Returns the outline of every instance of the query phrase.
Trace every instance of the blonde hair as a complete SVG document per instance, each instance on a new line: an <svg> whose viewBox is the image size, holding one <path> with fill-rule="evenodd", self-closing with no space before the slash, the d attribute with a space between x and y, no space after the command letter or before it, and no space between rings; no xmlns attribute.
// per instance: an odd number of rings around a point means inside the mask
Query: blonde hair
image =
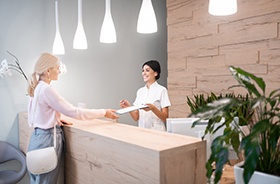
<svg viewBox="0 0 280 184"><path fill-rule="evenodd" d="M42 74L48 69L56 66L59 65L60 59L55 56L49 53L42 53L38 60L37 61L34 68L34 71L29 79L28 92L29 96L33 97L34 95L34 91L39 82L39 79Z"/></svg>

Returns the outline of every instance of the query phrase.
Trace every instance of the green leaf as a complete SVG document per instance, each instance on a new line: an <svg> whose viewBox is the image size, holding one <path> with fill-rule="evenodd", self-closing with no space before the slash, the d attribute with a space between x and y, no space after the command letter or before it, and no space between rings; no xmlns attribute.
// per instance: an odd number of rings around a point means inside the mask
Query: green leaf
<svg viewBox="0 0 280 184"><path fill-rule="evenodd" d="M225 147L224 140L225 136L217 136L213 141L211 145L211 155L209 160L213 161L211 162L212 164L215 160L216 169L215 170L215 183L217 183L220 179L223 171L223 167L224 165L228 160L228 149L226 145Z"/></svg>
<svg viewBox="0 0 280 184"><path fill-rule="evenodd" d="M260 134L264 133L265 131L269 125L269 121L267 120L263 120L255 124L250 134L242 139L241 146L242 149L244 149L245 158L244 167L244 171L243 176L245 184L247 184L249 181L252 175L256 169L258 165L259 161L260 151L261 153L260 141L259 136L260 138Z"/></svg>
<svg viewBox="0 0 280 184"><path fill-rule="evenodd" d="M270 145L273 151L277 151L277 145L280 139L280 126L276 125L277 124L272 124L270 129L267 131L271 132L268 134L270 135L268 141L269 141L269 145Z"/></svg>
<svg viewBox="0 0 280 184"><path fill-rule="evenodd" d="M236 104L235 103L236 99L227 98L223 98L215 101L211 103L208 103L207 105L200 108L193 112L190 116L191 117L198 117L201 119L211 119L211 118L223 115L223 112L229 109Z"/></svg>
<svg viewBox="0 0 280 184"><path fill-rule="evenodd" d="M206 167L207 171L206 175L208 179L210 179L212 175L213 172L212 163L211 161L209 162L210 161L206 162Z"/></svg>
<svg viewBox="0 0 280 184"><path fill-rule="evenodd" d="M280 89L277 89L270 92L270 93L269 95L268 98L276 98L278 96L278 99L280 95L279 93L277 93L278 92L280 91ZM276 93L277 93L277 94ZM276 95L275 94L276 94ZM275 95L275 96L274 96Z"/></svg>
<svg viewBox="0 0 280 184"><path fill-rule="evenodd" d="M240 143L239 132L237 131L232 131L231 134L231 140L230 144L231 144L234 150L237 154L238 156L239 146L240 148Z"/></svg>
<svg viewBox="0 0 280 184"><path fill-rule="evenodd" d="M227 147L223 147L216 152L217 157L215 158L217 158L216 163L215 178L214 182L217 183L220 179L222 175L223 171L223 166L227 163L228 159L229 152Z"/></svg>
<svg viewBox="0 0 280 184"><path fill-rule="evenodd" d="M239 83L245 87L249 92L250 94L252 93L259 97L261 96L261 94L257 89L253 83L252 84L251 79L259 86L262 91L262 95L263 94L265 93L265 89L266 85L262 78L258 77L257 77L254 75L239 68L236 68L232 66L229 67L233 75Z"/></svg>
<svg viewBox="0 0 280 184"><path fill-rule="evenodd" d="M258 139L255 137L245 137L242 142L243 143L243 147L245 151L245 155L244 170L243 177L245 184L247 184L249 181L252 175L257 167L257 165L260 153L260 148Z"/></svg>

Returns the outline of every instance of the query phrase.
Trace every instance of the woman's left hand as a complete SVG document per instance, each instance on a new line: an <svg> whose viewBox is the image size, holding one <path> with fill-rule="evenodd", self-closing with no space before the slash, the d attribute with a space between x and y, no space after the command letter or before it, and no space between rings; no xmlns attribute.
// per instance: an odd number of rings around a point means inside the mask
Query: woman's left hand
<svg viewBox="0 0 280 184"><path fill-rule="evenodd" d="M148 103L144 105L148 106L145 108L143 108L143 110L148 111L152 110L153 112L153 109L157 108L153 105L154 104Z"/></svg>
<svg viewBox="0 0 280 184"><path fill-rule="evenodd" d="M62 123L62 126L68 125L72 125L74 124L65 120L62 120L61 118L60 122Z"/></svg>

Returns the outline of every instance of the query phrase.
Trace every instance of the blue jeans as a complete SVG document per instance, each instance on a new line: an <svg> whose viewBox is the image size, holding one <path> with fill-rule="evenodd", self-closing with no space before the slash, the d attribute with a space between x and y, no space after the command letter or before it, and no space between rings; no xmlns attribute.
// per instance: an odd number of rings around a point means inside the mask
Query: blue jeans
<svg viewBox="0 0 280 184"><path fill-rule="evenodd" d="M44 174L37 175L31 174L29 171L30 179L30 184L56 184L58 179L60 164L61 164L62 156L64 141L64 134L62 129L60 126L56 126L56 148L58 159L57 167L52 171ZM28 151L49 147L54 145L53 144L54 128L46 129L35 128L32 134L31 135L29 144L28 149Z"/></svg>

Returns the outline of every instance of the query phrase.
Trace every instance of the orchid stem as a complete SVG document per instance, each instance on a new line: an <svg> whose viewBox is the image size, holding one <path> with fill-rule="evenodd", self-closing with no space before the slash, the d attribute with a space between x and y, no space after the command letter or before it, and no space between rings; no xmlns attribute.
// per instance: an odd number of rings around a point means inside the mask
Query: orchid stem
<svg viewBox="0 0 280 184"><path fill-rule="evenodd" d="M16 65L9 64L10 67L11 65L11 69L12 69L20 73L24 76L25 80L28 81L28 79L21 67L19 63L19 61L17 57L8 51L7 51L11 56L15 58L15 61Z"/></svg>

